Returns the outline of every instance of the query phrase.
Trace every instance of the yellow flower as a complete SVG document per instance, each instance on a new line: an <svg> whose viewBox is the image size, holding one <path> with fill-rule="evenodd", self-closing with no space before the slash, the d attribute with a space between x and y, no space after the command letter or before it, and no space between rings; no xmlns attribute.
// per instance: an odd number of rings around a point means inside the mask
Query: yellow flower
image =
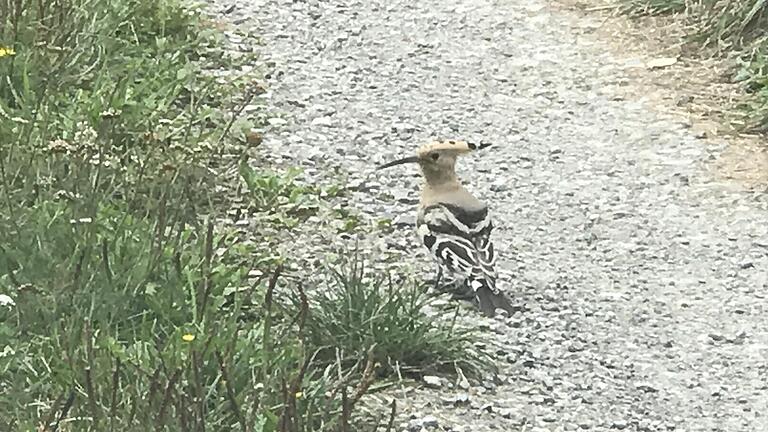
<svg viewBox="0 0 768 432"><path fill-rule="evenodd" d="M191 334L185 334L182 336L182 340L186 342L191 342L195 339L195 335Z"/></svg>
<svg viewBox="0 0 768 432"><path fill-rule="evenodd" d="M298 399L302 398L303 396L303 392L298 392L295 394L295 398Z"/></svg>
<svg viewBox="0 0 768 432"><path fill-rule="evenodd" d="M0 46L0 58L4 57L9 56L15 55L15 51L12 47L8 47Z"/></svg>

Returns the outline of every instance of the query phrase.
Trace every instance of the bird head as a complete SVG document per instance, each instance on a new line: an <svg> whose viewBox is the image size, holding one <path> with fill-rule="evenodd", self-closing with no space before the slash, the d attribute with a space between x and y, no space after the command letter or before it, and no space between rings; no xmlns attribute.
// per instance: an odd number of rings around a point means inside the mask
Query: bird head
<svg viewBox="0 0 768 432"><path fill-rule="evenodd" d="M419 164L425 175L428 176L432 173L439 173L444 172L453 173L458 156L464 154L469 153L475 150L485 148L491 144L475 144L464 141L452 140L443 140L430 142L421 146L417 151L415 155L390 162L379 166L379 170L402 164L413 163Z"/></svg>

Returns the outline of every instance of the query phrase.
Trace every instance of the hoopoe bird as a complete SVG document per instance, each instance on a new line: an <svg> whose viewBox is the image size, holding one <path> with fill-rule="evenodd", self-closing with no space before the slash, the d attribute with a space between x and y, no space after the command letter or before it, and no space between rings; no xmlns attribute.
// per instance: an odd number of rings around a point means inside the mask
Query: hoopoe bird
<svg viewBox="0 0 768 432"><path fill-rule="evenodd" d="M416 222L416 232L439 266L436 287L444 276L451 285L473 296L481 311L488 316L494 316L497 308L513 313L513 308L508 298L496 286L497 274L495 268L496 256L490 236L493 226L487 207L462 186L456 175L455 166L458 157L489 145L477 145L463 141L448 140L431 142L420 147L415 155L380 165L379 170L407 163L415 163L420 166L424 180Z"/></svg>

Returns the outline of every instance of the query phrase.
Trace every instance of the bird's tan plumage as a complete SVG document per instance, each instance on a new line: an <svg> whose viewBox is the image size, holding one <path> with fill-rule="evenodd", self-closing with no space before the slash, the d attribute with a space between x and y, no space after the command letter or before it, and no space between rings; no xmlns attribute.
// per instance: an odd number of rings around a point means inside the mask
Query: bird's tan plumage
<svg viewBox="0 0 768 432"><path fill-rule="evenodd" d="M463 141L432 141L420 147L414 156L389 163L382 166L384 168L404 163L419 163L424 179L417 219L417 232L423 242L437 262L440 270L455 285L459 285L473 293L481 310L491 317L499 307L512 313L512 306L504 294L496 288L495 253L490 236L493 227L487 207L462 186L456 175L455 166L458 156L483 147Z"/></svg>

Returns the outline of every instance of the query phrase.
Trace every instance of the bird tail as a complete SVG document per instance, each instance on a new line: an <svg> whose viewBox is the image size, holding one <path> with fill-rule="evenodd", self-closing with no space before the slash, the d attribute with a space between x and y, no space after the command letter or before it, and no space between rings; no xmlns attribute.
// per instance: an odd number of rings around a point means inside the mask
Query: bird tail
<svg viewBox="0 0 768 432"><path fill-rule="evenodd" d="M501 309L507 311L510 315L514 313L516 309L506 295L500 291L496 289L485 280L476 279L471 282L471 284L474 289L479 308L483 314L489 317L494 317L496 309Z"/></svg>

